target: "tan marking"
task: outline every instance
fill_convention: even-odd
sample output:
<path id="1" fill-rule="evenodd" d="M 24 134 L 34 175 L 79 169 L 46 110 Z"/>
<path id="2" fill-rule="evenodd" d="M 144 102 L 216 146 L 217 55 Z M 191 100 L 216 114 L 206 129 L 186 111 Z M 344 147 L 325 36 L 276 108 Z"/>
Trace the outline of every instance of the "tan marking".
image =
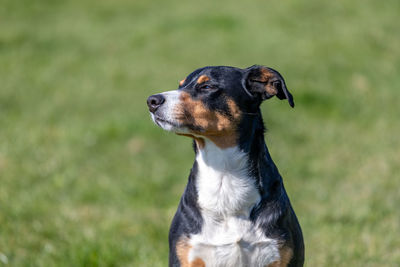
<path id="1" fill-rule="evenodd" d="M 210 78 L 206 75 L 202 75 L 198 78 L 197 83 L 200 84 L 210 80 Z"/>
<path id="2" fill-rule="evenodd" d="M 187 242 L 187 240 L 183 239 L 182 239 L 177 242 L 176 249 L 177 256 L 180 262 L 181 266 L 181 267 L 185 267 L 189 266 L 189 262 L 188 258 L 191 247 Z"/>
<path id="3" fill-rule="evenodd" d="M 268 94 L 272 95 L 276 95 L 278 92 L 277 88 L 276 88 L 271 84 L 268 81 L 276 75 L 267 69 L 262 67 L 260 69 L 261 74 L 260 81 L 264 82 L 266 83 L 265 90 L 266 90 Z"/>
<path id="4" fill-rule="evenodd" d="M 236 104 L 232 99 L 228 99 L 227 102 L 228 105 L 230 110 L 231 115 L 233 116 L 235 120 L 238 119 L 240 119 L 241 115 L 241 112 L 239 108 Z"/>
<path id="5" fill-rule="evenodd" d="M 189 256 L 190 250 L 192 247 L 188 244 L 188 240 L 185 238 L 181 238 L 177 243 L 176 247 L 176 251 L 180 264 L 181 267 L 205 267 L 205 264 L 203 260 L 199 258 L 197 258 L 191 262 L 189 262 Z"/>
<path id="6" fill-rule="evenodd" d="M 293 249 L 287 246 L 284 246 L 279 249 L 280 259 L 268 265 L 267 267 L 284 267 L 288 266 L 289 263 L 292 258 L 293 254 Z"/>
<path id="7" fill-rule="evenodd" d="M 189 264 L 191 265 L 189 266 L 194 267 L 204 267 L 206 266 L 204 261 L 202 259 L 198 258 L 197 258 Z"/>
<path id="8" fill-rule="evenodd" d="M 185 80 L 184 78 L 183 81 L 182 79 L 179 83 L 179 86 L 182 86 L 184 84 Z"/>
<path id="9" fill-rule="evenodd" d="M 185 136 L 190 137 L 194 139 L 198 148 L 201 149 L 205 147 L 205 142 L 203 138 L 200 138 L 190 134 L 187 134 L 177 133 L 177 135 Z"/>
<path id="10" fill-rule="evenodd" d="M 263 82 L 267 82 L 270 78 L 274 77 L 274 73 L 273 73 L 269 70 L 263 67 L 260 67 L 261 77 L 259 78 L 261 78 Z"/>
<path id="11" fill-rule="evenodd" d="M 192 131 L 193 134 L 206 137 L 216 144 L 219 148 L 228 148 L 236 145 L 237 139 L 237 126 L 241 117 L 241 112 L 233 100 L 229 99 L 227 103 L 229 107 L 232 118 L 228 117 L 228 116 L 217 111 L 212 111 L 207 108 L 201 100 L 193 100 L 188 93 L 182 92 L 180 97 L 181 103 L 176 113 L 182 116 L 177 120 L 184 125 L 191 125 L 195 127 L 201 127 L 204 131 Z M 197 141 L 200 148 L 204 147 L 204 140 L 201 142 L 195 139 Z"/>

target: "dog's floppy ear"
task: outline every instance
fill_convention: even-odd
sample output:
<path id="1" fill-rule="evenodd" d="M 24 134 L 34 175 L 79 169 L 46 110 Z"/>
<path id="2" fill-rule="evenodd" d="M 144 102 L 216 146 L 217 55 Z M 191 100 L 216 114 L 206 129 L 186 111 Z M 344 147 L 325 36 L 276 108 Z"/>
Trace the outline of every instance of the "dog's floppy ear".
<path id="1" fill-rule="evenodd" d="M 246 89 L 254 96 L 260 96 L 262 101 L 270 98 L 276 96 L 280 99 L 287 99 L 291 107 L 294 107 L 294 103 L 293 98 L 289 91 L 287 90 L 285 82 L 282 76 L 274 69 L 262 66 L 255 65 L 246 69 L 247 73 L 245 80 Z"/>

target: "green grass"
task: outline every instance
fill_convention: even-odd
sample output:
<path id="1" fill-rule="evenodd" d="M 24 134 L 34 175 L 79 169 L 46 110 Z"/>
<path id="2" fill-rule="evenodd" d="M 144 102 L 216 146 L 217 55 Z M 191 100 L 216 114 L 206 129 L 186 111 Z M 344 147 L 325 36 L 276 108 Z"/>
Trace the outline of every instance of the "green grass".
<path id="1" fill-rule="evenodd" d="M 272 155 L 281 172 L 305 236 L 307 266 L 400 266 L 400 122 L 400 64 L 399 1 L 344 1 L 226 1 L 132 1 L 124 0 L 106 1 L 14 1 L 2 1 L 0 12 L 0 265 L 19 266 L 166 266 L 168 253 L 167 236 L 169 225 L 184 187 L 193 158 L 190 139 L 163 132 L 150 121 L 145 102 L 147 95 L 176 88 L 179 80 L 196 68 L 208 65 L 229 65 L 245 67 L 258 63 L 276 68 L 283 74 L 297 104 L 293 111 L 285 102 L 272 99 L 263 104 L 263 113 L 269 130 L 266 139 Z"/>

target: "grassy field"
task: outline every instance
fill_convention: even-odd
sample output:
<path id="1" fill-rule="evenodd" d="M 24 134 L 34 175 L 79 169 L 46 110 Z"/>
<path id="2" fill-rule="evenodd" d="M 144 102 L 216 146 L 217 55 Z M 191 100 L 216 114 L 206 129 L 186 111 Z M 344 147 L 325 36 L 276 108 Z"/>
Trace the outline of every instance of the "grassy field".
<path id="1" fill-rule="evenodd" d="M 0 6 L 0 266 L 166 266 L 168 253 L 167 236 L 169 225 L 184 187 L 193 159 L 190 139 L 163 132 L 151 122 L 145 102 L 147 95 L 176 88 L 179 81 L 196 68 L 208 65 L 229 65 L 245 67 L 258 63 L 275 68 L 284 75 L 297 107 L 292 110 L 285 102 L 272 99 L 263 104 L 263 113 L 269 130 L 266 139 L 272 155 L 281 172 L 305 236 L 307 266 L 400 266 L 400 75 L 400 4 L 399 0 L 277 1 L 195 1 L 135 0 L 63 1 L 59 0 L 21 1 L 4 0 Z"/>

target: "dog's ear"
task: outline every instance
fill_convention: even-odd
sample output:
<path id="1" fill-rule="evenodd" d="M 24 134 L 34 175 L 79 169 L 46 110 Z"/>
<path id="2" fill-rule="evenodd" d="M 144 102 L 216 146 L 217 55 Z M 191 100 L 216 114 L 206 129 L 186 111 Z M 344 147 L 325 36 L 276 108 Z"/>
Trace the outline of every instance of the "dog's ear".
<path id="1" fill-rule="evenodd" d="M 257 96 L 261 98 L 261 100 L 265 100 L 270 98 L 276 96 L 280 99 L 287 99 L 291 107 L 294 107 L 294 103 L 293 98 L 289 91 L 287 90 L 285 82 L 282 76 L 274 69 L 262 66 L 255 65 L 246 69 L 245 84 L 246 88 L 253 96 Z"/>

